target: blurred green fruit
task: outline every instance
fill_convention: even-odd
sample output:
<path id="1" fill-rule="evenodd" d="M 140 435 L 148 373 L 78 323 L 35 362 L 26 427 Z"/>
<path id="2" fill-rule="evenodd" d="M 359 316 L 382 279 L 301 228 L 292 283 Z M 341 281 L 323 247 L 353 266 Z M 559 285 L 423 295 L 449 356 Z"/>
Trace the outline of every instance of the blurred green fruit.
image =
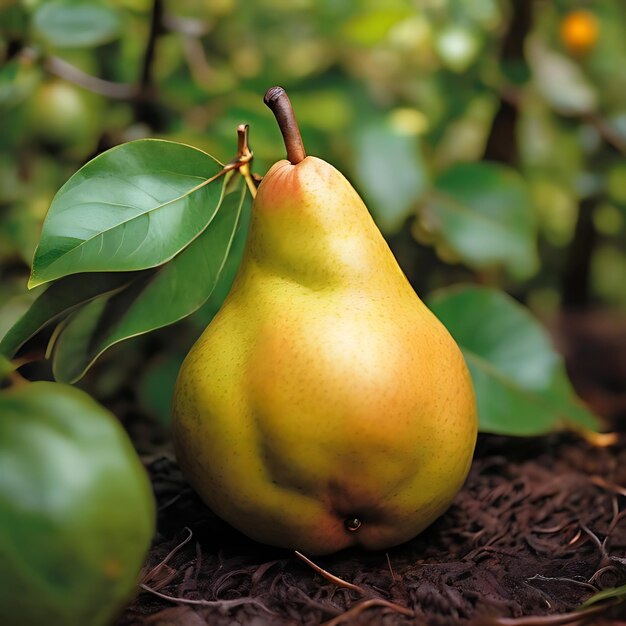
<path id="1" fill-rule="evenodd" d="M 135 590 L 137 579 L 153 535 L 155 508 L 150 483 L 130 441 L 116 418 L 82 391 L 58 383 L 36 382 L 0 392 L 0 581 L 0 624 L 16 626 L 103 626 L 110 623 Z"/>
<path id="2" fill-rule="evenodd" d="M 464 72 L 474 62 L 478 55 L 481 43 L 477 33 L 464 27 L 453 25 L 445 27 L 438 35 L 436 42 L 436 48 L 443 65 L 454 72 Z"/>
<path id="3" fill-rule="evenodd" d="M 52 80 L 42 83 L 27 104 L 27 130 L 34 139 L 50 149 L 67 153 L 71 156 L 85 157 L 95 150 L 98 141 L 100 104 L 99 98 L 61 80 Z"/>

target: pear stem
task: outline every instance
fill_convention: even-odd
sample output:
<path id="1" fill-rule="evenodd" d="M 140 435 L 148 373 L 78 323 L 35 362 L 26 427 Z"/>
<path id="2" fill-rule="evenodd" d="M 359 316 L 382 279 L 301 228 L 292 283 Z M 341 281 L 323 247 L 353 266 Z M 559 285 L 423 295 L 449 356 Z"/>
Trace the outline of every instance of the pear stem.
<path id="1" fill-rule="evenodd" d="M 294 165 L 300 163 L 306 156 L 300 132 L 291 103 L 287 94 L 283 88 L 277 86 L 269 89 L 264 96 L 264 102 L 272 111 L 277 121 L 286 147 L 288 160 Z"/>

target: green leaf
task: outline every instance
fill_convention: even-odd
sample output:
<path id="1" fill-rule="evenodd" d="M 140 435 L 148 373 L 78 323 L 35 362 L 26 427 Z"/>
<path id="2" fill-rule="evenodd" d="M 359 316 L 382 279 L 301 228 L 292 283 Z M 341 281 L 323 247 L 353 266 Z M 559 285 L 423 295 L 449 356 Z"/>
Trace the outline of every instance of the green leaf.
<path id="1" fill-rule="evenodd" d="M 36 11 L 33 17 L 33 25 L 37 33 L 50 45 L 66 48 L 77 47 L 92 47 L 111 41 L 119 34 L 121 22 L 116 12 L 109 6 L 95 2 L 79 2 L 68 0 L 58 0 L 60 1 L 42 3 Z"/>
<path id="2" fill-rule="evenodd" d="M 358 185 L 364 196 L 367 205 L 381 229 L 386 232 L 393 232 L 399 229 L 403 222 L 412 212 L 415 203 L 426 188 L 426 171 L 419 144 L 419 138 L 416 134 L 393 123 L 393 118 L 364 124 L 359 127 L 356 142 L 355 172 Z"/>
<path id="3" fill-rule="evenodd" d="M 143 371 L 137 386 L 138 397 L 143 409 L 158 419 L 159 423 L 168 428 L 171 424 L 171 409 L 175 383 L 185 355 L 177 352 L 166 354 L 150 363 Z"/>
<path id="4" fill-rule="evenodd" d="M 142 274 L 121 292 L 101 296 L 71 315 L 54 345 L 53 368 L 55 379 L 64 382 L 74 382 L 80 378 L 100 355 L 111 346 L 124 340 L 176 322 L 196 311 L 210 296 L 218 281 L 231 248 L 244 202 L 249 197 L 242 177 L 238 176 L 237 189 L 226 196 L 218 213 L 208 228 L 190 245 L 171 261 L 154 272 Z"/>
<path id="5" fill-rule="evenodd" d="M 194 314 L 190 319 L 195 328 L 202 330 L 207 326 L 219 310 L 231 289 L 235 278 L 244 255 L 251 214 L 251 202 L 244 202 L 240 219 L 229 253 L 219 278 L 208 300 Z"/>
<path id="6" fill-rule="evenodd" d="M 82 274 L 73 275 L 61 279 L 50 285 L 32 304 L 26 312 L 8 331 L 0 341 L 0 353 L 11 358 L 25 342 L 50 323 L 62 317 L 80 305 L 85 303 L 102 294 L 119 290 L 128 284 L 137 274 L 131 273 L 97 273 L 88 275 Z"/>
<path id="7" fill-rule="evenodd" d="M 532 70 L 535 83 L 540 94 L 557 112 L 567 115 L 582 115 L 594 112 L 598 105 L 598 95 L 594 87 L 577 64 L 565 56 L 550 50 L 537 38 L 531 38 L 527 47 L 529 60 Z"/>
<path id="8" fill-rule="evenodd" d="M 528 277 L 536 271 L 538 264 L 535 227 L 530 199 L 525 183 L 514 170 L 494 163 L 457 163 L 436 177 L 434 189 L 423 208 L 422 218 L 436 234 L 470 267 L 480 269 L 501 265 L 505 266 L 514 277 L 521 278 Z"/>
<path id="9" fill-rule="evenodd" d="M 595 594 L 586 600 L 579 608 L 579 610 L 583 610 L 593 605 L 606 600 L 611 600 L 615 599 L 622 603 L 626 598 L 626 585 L 622 585 L 617 587 L 603 590 Z"/>
<path id="10" fill-rule="evenodd" d="M 0 115 L 5 117 L 9 111 L 14 110 L 22 104 L 26 105 L 28 99 L 32 97 L 41 80 L 41 76 L 38 70 L 34 67 L 28 64 L 23 63 L 19 57 L 4 62 L 0 70 Z M 3 120 L 2 129 L 1 133 L 6 134 L 8 129 L 6 126 L 11 124 L 8 117 Z M 20 124 L 19 131 L 23 131 Z"/>
<path id="11" fill-rule="evenodd" d="M 19 72 L 20 66 L 19 61 L 15 59 L 7 62 L 0 69 L 0 107 L 4 108 L 13 105 L 23 99 L 18 81 Z"/>
<path id="12" fill-rule="evenodd" d="M 11 375 L 11 374 L 15 369 L 14 365 L 4 356 L 0 354 L 0 382 L 6 378 Z"/>
<path id="13" fill-rule="evenodd" d="M 597 429 L 599 425 L 597 418 L 585 408 L 575 395 L 566 376 L 563 360 L 555 351 L 546 332 L 528 311 L 503 292 L 485 287 L 464 286 L 435 292 L 428 300 L 429 307 L 448 329 L 461 348 L 471 373 L 477 398 L 480 431 L 511 435 L 529 436 L 543 434 L 562 427 L 591 429 Z"/>
<path id="14" fill-rule="evenodd" d="M 411 15 L 411 11 L 406 7 L 397 8 L 393 7 L 386 8 L 371 9 L 358 13 L 355 9 L 353 17 L 342 24 L 342 36 L 347 42 L 363 46 L 373 46 L 380 43 L 385 37 L 392 27 Z"/>
<path id="15" fill-rule="evenodd" d="M 215 216 L 224 192 L 224 177 L 208 182 L 222 170 L 222 165 L 206 153 L 186 145 L 160 140 L 146 139 L 120 145 L 100 155 L 81 168 L 56 194 L 43 225 L 40 243 L 35 253 L 29 288 L 67 275 L 84 272 L 121 271 L 139 270 L 157 266 L 172 258 L 199 235 Z"/>

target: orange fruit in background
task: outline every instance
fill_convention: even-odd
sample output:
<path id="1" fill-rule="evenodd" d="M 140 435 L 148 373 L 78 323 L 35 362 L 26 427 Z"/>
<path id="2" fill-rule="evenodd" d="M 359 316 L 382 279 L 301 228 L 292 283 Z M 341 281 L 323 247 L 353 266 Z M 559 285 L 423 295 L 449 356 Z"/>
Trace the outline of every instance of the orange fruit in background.
<path id="1" fill-rule="evenodd" d="M 596 15 L 586 10 L 579 9 L 569 12 L 563 19 L 560 26 L 560 36 L 563 43 L 569 52 L 575 54 L 583 54 L 591 50 L 597 41 L 599 34 L 599 23 Z"/>

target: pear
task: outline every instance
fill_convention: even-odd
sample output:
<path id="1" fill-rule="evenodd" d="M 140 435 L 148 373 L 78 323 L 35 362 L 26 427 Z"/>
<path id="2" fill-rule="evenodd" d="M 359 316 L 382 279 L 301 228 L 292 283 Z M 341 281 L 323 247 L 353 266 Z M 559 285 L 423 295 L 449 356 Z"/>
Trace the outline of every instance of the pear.
<path id="1" fill-rule="evenodd" d="M 182 365 L 175 390 L 173 433 L 178 460 L 188 479 L 207 505 L 219 516 L 250 537 L 264 543 L 319 555 L 354 546 L 380 550 L 412 539 L 447 509 L 469 471 L 477 434 L 476 404 L 471 380 L 462 355 L 450 334 L 415 294 L 356 191 L 338 170 L 319 158 L 305 155 L 291 106 L 283 88 L 271 88 L 266 95 L 285 139 L 288 159 L 277 162 L 263 178 L 254 201 L 245 254 L 229 295 Z"/>

